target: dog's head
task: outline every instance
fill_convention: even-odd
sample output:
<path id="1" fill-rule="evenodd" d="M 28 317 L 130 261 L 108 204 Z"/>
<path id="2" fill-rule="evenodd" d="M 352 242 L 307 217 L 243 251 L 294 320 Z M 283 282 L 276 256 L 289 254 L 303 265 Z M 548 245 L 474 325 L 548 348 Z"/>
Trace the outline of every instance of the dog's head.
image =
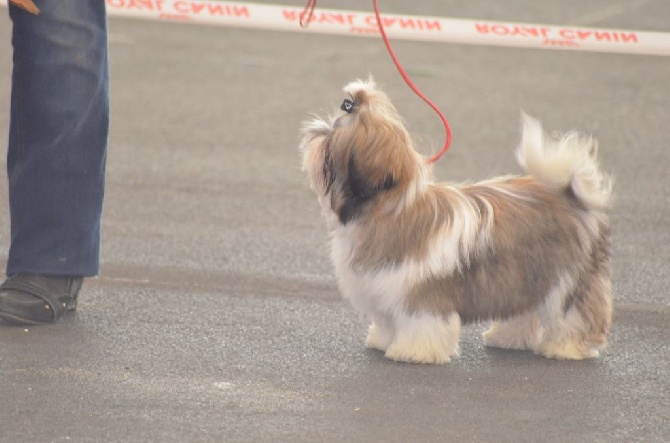
<path id="1" fill-rule="evenodd" d="M 411 139 L 397 111 L 386 94 L 377 87 L 371 78 L 366 81 L 354 81 L 343 89 L 350 97 L 342 102 L 341 112 L 327 120 L 318 117 L 304 124 L 301 148 L 303 155 L 303 168 L 308 174 L 311 186 L 319 194 L 322 206 L 335 214 L 342 225 L 367 214 L 374 207 L 389 209 L 394 205 L 400 204 L 410 189 L 416 191 L 417 185 L 421 183 L 426 172 L 426 164 L 412 146 Z"/>

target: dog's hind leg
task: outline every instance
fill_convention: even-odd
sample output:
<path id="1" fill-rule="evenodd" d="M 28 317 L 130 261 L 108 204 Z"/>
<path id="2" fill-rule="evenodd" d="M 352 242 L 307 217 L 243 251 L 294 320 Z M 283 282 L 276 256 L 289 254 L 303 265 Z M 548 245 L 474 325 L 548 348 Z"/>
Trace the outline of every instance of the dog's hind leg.
<path id="1" fill-rule="evenodd" d="M 548 302 L 544 304 L 543 322 L 546 328 L 545 335 L 536 352 L 550 358 L 578 359 L 598 357 L 601 350 L 605 348 L 612 319 L 612 289 L 610 277 L 610 253 L 609 230 L 604 225 L 600 227 L 601 235 L 592 246 L 590 259 L 582 270 L 576 284 L 563 296 L 560 304 Z"/>
<path id="2" fill-rule="evenodd" d="M 588 327 L 581 315 L 576 309 L 570 309 L 564 317 L 555 327 L 547 329 L 542 341 L 537 348 L 536 353 L 548 358 L 578 360 L 598 357 L 600 346 L 592 343 L 587 339 L 586 331 Z"/>
<path id="3" fill-rule="evenodd" d="M 489 328 L 483 335 L 485 345 L 489 347 L 522 350 L 536 350 L 542 338 L 543 328 L 538 313 L 533 310 L 503 321 L 494 321 Z"/>
<path id="4" fill-rule="evenodd" d="M 605 348 L 612 319 L 612 307 L 611 284 L 608 273 L 608 262 L 597 263 L 581 276 L 579 283 L 564 301 L 559 312 L 546 313 L 551 315 L 543 338 L 536 352 L 548 358 L 575 359 L 594 358 L 599 356 L 599 352 Z"/>
<path id="5" fill-rule="evenodd" d="M 604 349 L 607 344 L 607 338 L 611 326 L 613 314 L 612 287 L 610 276 L 609 249 L 609 240 L 603 236 L 593 249 L 592 266 L 585 275 L 582 282 L 574 299 L 573 306 L 579 313 L 587 327 L 584 332 L 583 338 L 588 345 L 599 351 Z"/>
<path id="6" fill-rule="evenodd" d="M 385 357 L 398 361 L 418 363 L 447 363 L 452 356 L 458 355 L 458 346 L 461 324 L 460 316 L 454 311 L 445 316 L 428 314 L 419 312 L 410 315 L 405 313 L 396 314 L 394 318 L 396 329 L 394 339 L 386 351 Z"/>

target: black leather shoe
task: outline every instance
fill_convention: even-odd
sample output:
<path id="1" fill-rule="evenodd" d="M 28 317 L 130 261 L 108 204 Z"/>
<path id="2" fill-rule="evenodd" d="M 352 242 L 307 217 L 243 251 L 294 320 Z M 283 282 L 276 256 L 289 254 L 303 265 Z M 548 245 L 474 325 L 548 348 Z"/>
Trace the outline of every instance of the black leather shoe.
<path id="1" fill-rule="evenodd" d="M 47 324 L 56 322 L 66 313 L 76 308 L 78 294 L 83 282 L 83 277 L 55 277 L 27 274 L 17 274 L 6 279 L 0 287 L 0 318 L 10 323 L 29 325 Z"/>

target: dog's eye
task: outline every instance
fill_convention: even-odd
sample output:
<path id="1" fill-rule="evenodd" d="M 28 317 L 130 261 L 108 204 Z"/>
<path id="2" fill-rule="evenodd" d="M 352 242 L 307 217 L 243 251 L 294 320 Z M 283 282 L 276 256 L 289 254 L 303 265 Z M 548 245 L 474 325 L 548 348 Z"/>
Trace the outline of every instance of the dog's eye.
<path id="1" fill-rule="evenodd" d="M 344 99 L 342 103 L 340 109 L 348 113 L 352 113 L 354 108 L 355 103 L 351 100 L 349 99 Z"/>

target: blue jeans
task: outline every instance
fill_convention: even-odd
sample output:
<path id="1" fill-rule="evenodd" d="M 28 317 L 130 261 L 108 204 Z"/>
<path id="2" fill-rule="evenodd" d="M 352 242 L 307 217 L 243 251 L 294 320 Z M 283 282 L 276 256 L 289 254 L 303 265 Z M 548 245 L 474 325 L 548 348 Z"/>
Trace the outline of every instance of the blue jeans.
<path id="1" fill-rule="evenodd" d="M 105 0 L 34 0 L 41 11 L 40 15 L 34 16 L 10 4 L 9 11 L 13 24 L 13 65 L 9 139 L 7 158 L 11 228 L 11 241 L 6 274 L 29 273 L 56 276 L 90 276 L 99 273 L 100 225 L 104 192 L 104 178 L 109 126 L 109 88 Z"/>

